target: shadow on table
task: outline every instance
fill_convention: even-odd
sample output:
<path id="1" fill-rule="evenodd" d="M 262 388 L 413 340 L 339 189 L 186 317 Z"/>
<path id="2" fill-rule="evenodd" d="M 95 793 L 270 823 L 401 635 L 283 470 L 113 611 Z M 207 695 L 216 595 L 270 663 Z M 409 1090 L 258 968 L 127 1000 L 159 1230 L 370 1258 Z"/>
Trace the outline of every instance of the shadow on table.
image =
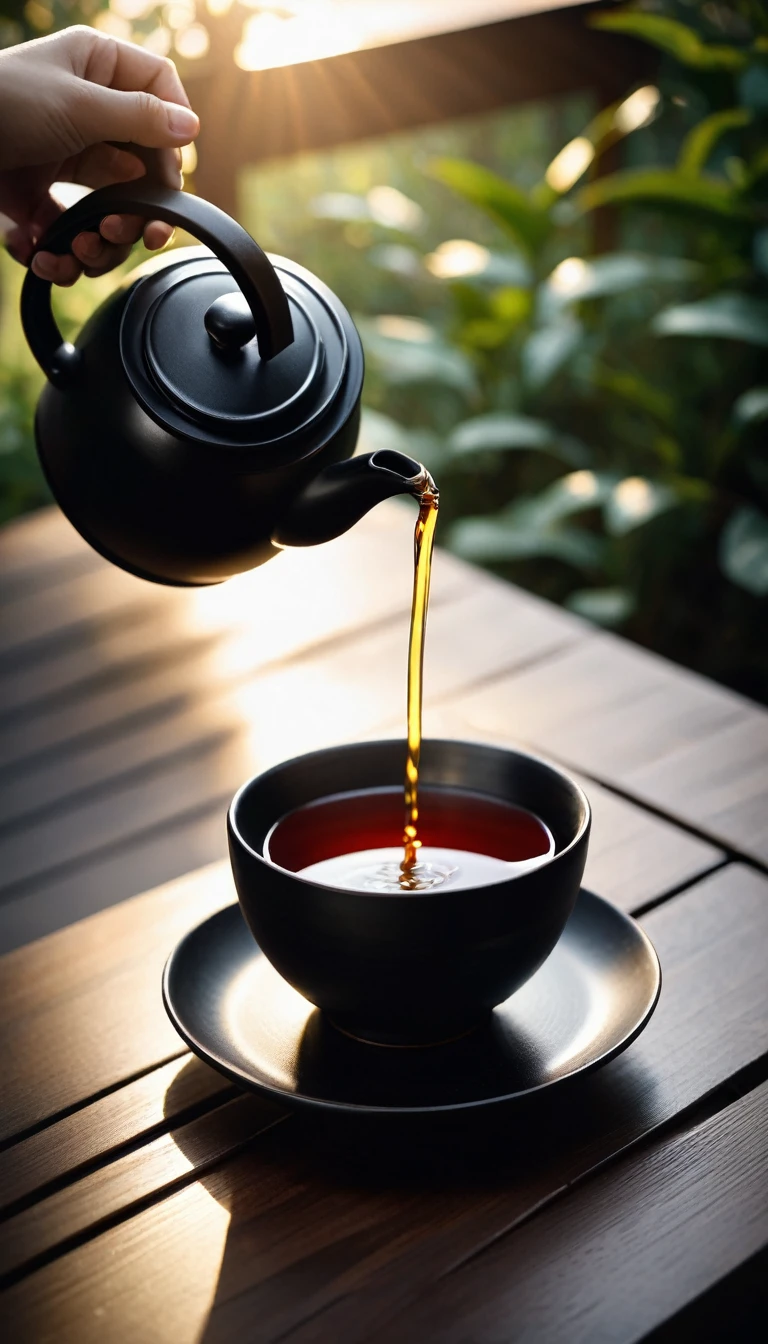
<path id="1" fill-rule="evenodd" d="M 389 1301 L 395 1284 L 397 1299 L 427 1282 L 420 1248 L 444 1242 L 453 1258 L 461 1258 L 520 1219 L 578 1175 L 653 1126 L 655 1080 L 630 1053 L 598 1072 L 521 1102 L 499 1104 L 484 1111 L 409 1117 L 346 1116 L 297 1111 L 281 1117 L 275 1106 L 256 1097 L 228 1102 L 204 1122 L 227 1125 L 227 1109 L 253 1105 L 253 1140 L 200 1176 L 199 1182 L 229 1219 L 223 1246 L 220 1215 L 204 1270 L 211 1284 L 188 1344 L 215 1344 L 243 1332 L 262 1341 L 273 1340 L 360 1287 L 363 1279 L 374 1283 L 378 1302 Z M 172 1137 L 195 1168 L 206 1161 L 201 1121 L 174 1130 Z M 176 1114 L 175 1096 L 184 1086 L 185 1069 L 166 1094 L 166 1114 Z M 205 1222 L 188 1230 L 204 1254 Z"/>

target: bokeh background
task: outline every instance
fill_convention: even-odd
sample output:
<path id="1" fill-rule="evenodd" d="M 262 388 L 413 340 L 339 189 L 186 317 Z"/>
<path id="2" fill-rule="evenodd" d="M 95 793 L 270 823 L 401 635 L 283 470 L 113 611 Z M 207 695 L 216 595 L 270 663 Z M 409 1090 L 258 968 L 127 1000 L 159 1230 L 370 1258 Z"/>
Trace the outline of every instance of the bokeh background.
<path id="1" fill-rule="evenodd" d="M 645 43 L 653 74 L 604 107 L 587 91 L 255 166 L 238 160 L 237 134 L 232 135 L 237 215 L 263 246 L 307 265 L 336 290 L 359 322 L 368 357 L 363 447 L 398 446 L 427 462 L 442 488 L 441 541 L 453 551 L 636 641 L 768 703 L 768 7 L 760 0 L 657 0 L 585 12 L 582 21 Z M 206 67 L 213 34 L 225 19 L 233 67 L 247 70 L 333 52 L 333 0 L 246 0 L 79 0 L 0 0 L 0 45 L 6 46 L 80 21 L 172 56 L 185 77 Z M 34 451 L 31 422 L 41 377 L 25 347 L 17 319 L 21 271 L 3 251 L 0 257 L 0 522 L 49 502 Z M 115 281 L 82 281 L 56 298 L 61 324 L 72 335 Z M 327 53 L 306 46 L 307 23 L 324 6 Z M 359 0 L 359 14 L 387 11 L 387 0 Z M 196 155 L 185 156 L 187 190 L 196 190 Z"/>

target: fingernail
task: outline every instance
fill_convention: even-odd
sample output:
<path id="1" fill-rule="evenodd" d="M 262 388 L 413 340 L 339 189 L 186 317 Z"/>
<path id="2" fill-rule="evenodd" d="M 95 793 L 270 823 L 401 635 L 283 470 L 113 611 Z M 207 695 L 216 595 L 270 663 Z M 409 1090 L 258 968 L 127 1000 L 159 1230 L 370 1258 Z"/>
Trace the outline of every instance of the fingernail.
<path id="1" fill-rule="evenodd" d="M 176 104 L 167 104 L 169 128 L 172 134 L 187 141 L 191 140 L 197 135 L 199 128 L 199 120 L 196 114 L 189 109 Z"/>
<path id="2" fill-rule="evenodd" d="M 101 223 L 102 235 L 106 238 L 108 242 L 119 243 L 129 241 L 129 229 L 122 217 L 117 215 L 111 215 L 104 218 Z M 105 226 L 107 227 L 107 234 L 103 233 Z"/>
<path id="3" fill-rule="evenodd" d="M 55 272 L 55 260 L 44 253 L 39 253 L 34 256 L 31 265 L 31 269 L 39 278 L 49 281 L 53 279 Z"/>
<path id="4" fill-rule="evenodd" d="M 84 256 L 89 260 L 95 261 L 100 257 L 102 249 L 102 244 L 100 240 L 96 235 L 88 234 L 81 234 L 79 237 L 79 249 Z"/>

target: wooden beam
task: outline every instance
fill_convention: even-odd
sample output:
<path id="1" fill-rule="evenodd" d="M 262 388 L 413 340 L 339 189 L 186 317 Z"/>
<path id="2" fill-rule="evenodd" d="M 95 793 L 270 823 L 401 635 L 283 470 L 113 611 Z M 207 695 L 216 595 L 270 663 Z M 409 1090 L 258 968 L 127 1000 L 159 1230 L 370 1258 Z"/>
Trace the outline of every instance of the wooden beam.
<path id="1" fill-rule="evenodd" d="M 579 90 L 597 89 L 602 100 L 620 95 L 651 66 L 648 52 L 639 44 L 588 28 L 586 21 L 589 5 L 520 17 L 457 32 L 446 32 L 304 63 L 256 72 L 238 70 L 232 57 L 238 33 L 230 16 L 212 25 L 212 59 L 198 72 L 185 73 L 188 91 L 203 124 L 198 143 L 199 162 L 195 182 L 197 191 L 231 213 L 237 213 L 237 172 L 241 166 L 495 110 L 520 103 L 548 99 Z"/>

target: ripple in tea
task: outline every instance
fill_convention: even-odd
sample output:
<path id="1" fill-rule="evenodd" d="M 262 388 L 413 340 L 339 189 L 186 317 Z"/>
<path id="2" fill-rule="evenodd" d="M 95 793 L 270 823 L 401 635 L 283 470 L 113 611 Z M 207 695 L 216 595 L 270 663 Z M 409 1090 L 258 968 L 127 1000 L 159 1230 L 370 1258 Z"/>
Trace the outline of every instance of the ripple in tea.
<path id="1" fill-rule="evenodd" d="M 540 864 L 554 849 L 554 839 L 545 824 L 531 812 L 483 794 L 440 788 L 421 789 L 422 809 L 419 825 L 420 845 L 411 872 L 411 884 L 405 889 L 402 882 L 402 848 L 390 843 L 396 834 L 403 794 L 396 787 L 339 794 L 314 802 L 289 814 L 276 823 L 267 840 L 266 853 L 273 863 L 323 885 L 361 891 L 398 894 L 441 888 L 474 888 L 496 882 Z"/>

